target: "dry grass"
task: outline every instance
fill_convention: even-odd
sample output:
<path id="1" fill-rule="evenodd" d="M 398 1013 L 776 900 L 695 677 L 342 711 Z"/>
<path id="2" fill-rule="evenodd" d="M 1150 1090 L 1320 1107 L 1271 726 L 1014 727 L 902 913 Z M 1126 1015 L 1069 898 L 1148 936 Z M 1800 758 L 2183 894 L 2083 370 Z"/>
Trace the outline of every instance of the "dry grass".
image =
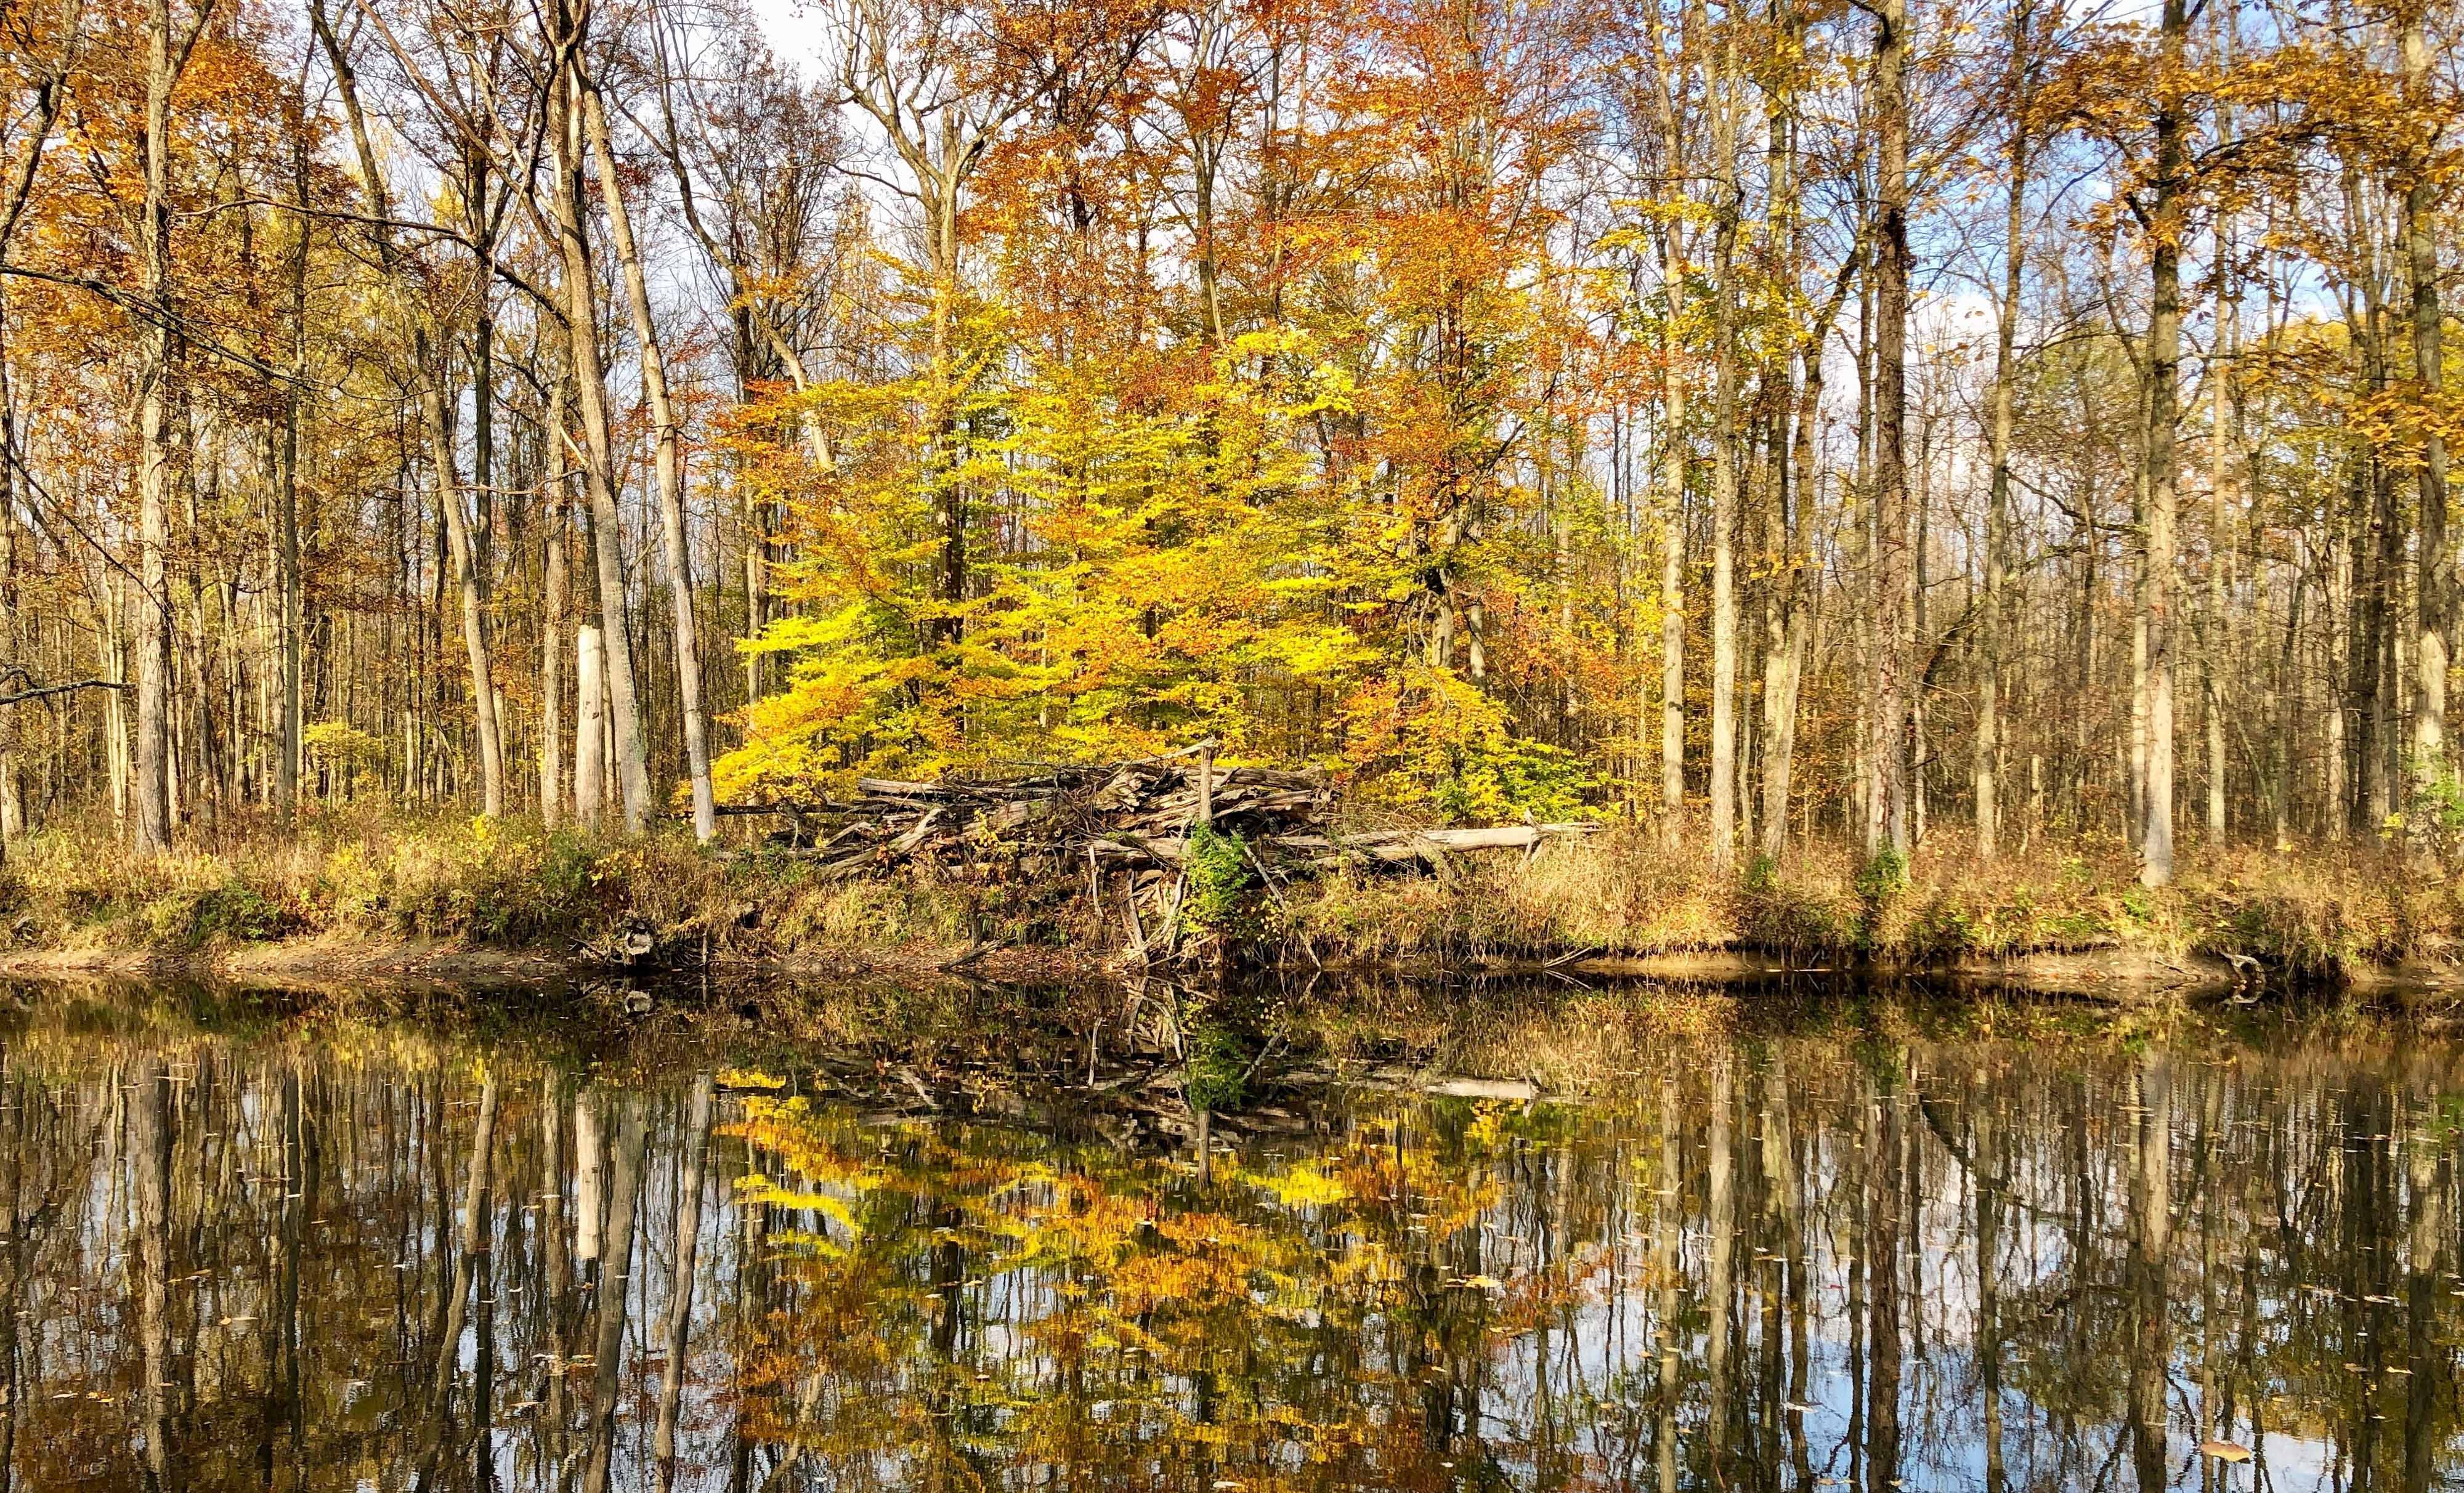
<path id="1" fill-rule="evenodd" d="M 1441 880 L 1333 877 L 1294 899 L 1286 938 L 1320 961 L 1457 962 L 1492 958 L 1550 958 L 1576 949 L 1642 955 L 1735 949 L 1811 958 L 1862 957 L 1909 967 L 2040 953 L 2123 948 L 2167 955 L 2247 955 L 2299 976 L 2329 977 L 2357 967 L 2464 958 L 2464 895 L 2444 866 L 2378 845 L 2282 852 L 2243 847 L 2185 854 L 2176 886 L 2155 891 L 2138 885 L 2136 860 L 2112 844 L 2038 846 L 1983 864 L 1961 834 L 1935 834 L 1903 868 L 1864 865 L 1852 847 L 1827 839 L 1799 846 L 1780 865 L 1757 861 L 1731 877 L 1713 873 L 1697 848 L 1669 849 L 1639 829 L 1617 828 L 1582 841 L 1562 842 L 1527 860 L 1505 855 L 1453 867 Z"/>
<path id="2" fill-rule="evenodd" d="M 2107 949 L 2245 955 L 2302 977 L 2326 977 L 2367 966 L 2464 960 L 2464 894 L 2443 867 L 2376 844 L 2282 853 L 2251 847 L 2185 854 L 2178 885 L 2157 892 L 2139 887 L 2129 854 L 2109 843 L 2035 847 L 1985 866 L 1958 834 L 1936 833 L 1896 877 L 1832 840 L 1803 845 L 1785 861 L 1715 875 L 1695 847 L 1667 849 L 1649 832 L 1622 826 L 1526 858 L 1508 853 L 1458 858 L 1439 878 L 1345 874 L 1289 888 L 1282 904 L 1259 907 L 1259 958 L 1295 963 L 1456 966 L 1485 959 L 1551 959 L 1577 950 L 1642 955 L 1751 950 L 1807 962 L 1858 958 L 1911 967 L 2044 952 Z M 925 874 L 874 881 L 819 882 L 800 860 L 757 850 L 710 855 L 675 832 L 628 841 L 541 830 L 535 823 L 311 815 L 291 834 L 261 824 L 176 854 L 140 862 L 100 824 L 60 826 L 14 845 L 0 877 L 0 946 L 47 951 L 180 952 L 303 938 L 394 937 L 549 953 L 589 947 L 623 930 L 650 930 L 667 956 L 765 959 L 946 949 L 979 940 L 1101 957 L 1116 938 L 1072 877 L 1039 886 Z"/>
<path id="3" fill-rule="evenodd" d="M 0 945 L 24 950 L 183 953 L 284 940 L 356 935 L 454 942 L 476 947 L 560 951 L 588 948 L 624 930 L 649 930 L 663 949 L 751 957 L 806 955 L 843 948 L 875 952 L 962 943 L 979 934 L 1011 942 L 1055 942 L 1074 933 L 1066 900 L 949 881 L 820 882 L 798 860 L 756 851 L 723 857 L 703 852 L 680 833 L 627 840 L 544 829 L 528 821 L 412 820 L 358 814 L 309 817 L 295 834 L 246 832 L 153 859 L 133 858 L 103 825 L 68 824 L 13 845 L 0 878 Z"/>

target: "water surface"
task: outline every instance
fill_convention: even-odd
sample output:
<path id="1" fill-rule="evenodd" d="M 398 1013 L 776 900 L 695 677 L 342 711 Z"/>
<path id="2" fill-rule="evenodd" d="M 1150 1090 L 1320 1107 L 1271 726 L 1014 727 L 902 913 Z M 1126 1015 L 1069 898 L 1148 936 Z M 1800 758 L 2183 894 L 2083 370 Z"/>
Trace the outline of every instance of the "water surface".
<path id="1" fill-rule="evenodd" d="M 883 1052 L 649 1028 L 603 1043 L 382 1020 L 199 1016 L 186 1000 L 36 999 L 0 1030 L 0 1457 L 17 1487 L 688 1489 L 1976 1488 L 2424 1489 L 2459 1484 L 2454 1150 L 2464 1089 L 2456 1046 L 2406 1026 L 2290 1020 L 2233 1029 L 2188 1017 L 2119 1036 L 2101 1017 L 1979 1015 L 1837 989 L 1765 1013 L 1646 1025 L 1575 1100 L 1430 1096 L 1407 1049 L 1366 1065 L 1373 1087 L 1273 1081 L 1297 1044 L 1169 1033 L 1110 993 L 1081 993 L 1039 1031 L 1010 1009 L 970 1044 Z M 1181 1096 L 1193 1045 L 1243 1090 L 1199 1146 Z"/>

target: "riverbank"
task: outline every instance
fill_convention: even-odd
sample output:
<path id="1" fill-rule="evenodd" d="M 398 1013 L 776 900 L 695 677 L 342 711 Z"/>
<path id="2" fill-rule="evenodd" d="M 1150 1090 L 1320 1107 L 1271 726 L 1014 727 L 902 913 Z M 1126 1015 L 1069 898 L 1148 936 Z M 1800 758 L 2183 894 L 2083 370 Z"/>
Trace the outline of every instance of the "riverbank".
<path id="1" fill-rule="evenodd" d="M 1954 836 L 1936 836 L 1905 865 L 1862 865 L 1847 846 L 1818 842 L 1727 877 L 1638 829 L 1614 827 L 1533 853 L 1445 856 L 1433 876 L 1355 867 L 1271 886 L 1242 872 L 1202 898 L 1182 941 L 1199 965 L 1451 974 L 1543 969 L 1608 976 L 1715 978 L 1855 968 L 2079 990 L 2264 983 L 2464 992 L 2464 896 L 2445 870 L 2383 845 L 2187 853 L 2175 887 L 2142 889 L 2127 854 L 2111 845 L 2035 846 L 1985 867 Z M 236 832 L 172 856 L 136 862 L 102 834 L 54 832 L 17 843 L 0 875 L 0 972 L 107 972 L 302 978 L 403 977 L 518 982 L 620 972 L 739 969 L 922 977 L 953 972 L 997 980 L 1078 979 L 1126 965 L 1141 936 L 1072 875 L 917 868 L 885 879 L 825 876 L 803 858 L 759 846 L 710 853 L 674 835 L 619 842 L 507 822 L 308 819 L 296 833 Z"/>

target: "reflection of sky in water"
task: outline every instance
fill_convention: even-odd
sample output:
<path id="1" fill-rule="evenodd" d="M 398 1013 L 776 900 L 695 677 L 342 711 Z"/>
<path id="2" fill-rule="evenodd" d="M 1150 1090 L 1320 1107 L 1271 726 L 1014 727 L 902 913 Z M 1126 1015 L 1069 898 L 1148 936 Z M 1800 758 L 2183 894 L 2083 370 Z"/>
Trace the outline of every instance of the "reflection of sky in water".
<path id="1" fill-rule="evenodd" d="M 1975 1169 L 1996 1173 L 2002 1448 L 2009 1488 L 2137 1487 L 2128 1409 L 2147 1324 L 2137 1285 L 2144 1093 L 2160 1094 L 2167 1208 L 2164 1481 L 2187 1488 L 2435 1487 L 2455 1475 L 2453 1216 L 2434 1215 L 2425 1438 L 2408 1446 L 2414 1381 L 2347 1370 L 2408 1364 L 2414 1210 L 2455 1190 L 2448 1127 L 2424 1131 L 2452 1089 L 2453 1052 L 2423 1041 L 2180 1052 L 2151 1067 L 2120 1046 L 1903 1041 L 1891 1065 L 1923 1104 L 1884 1098 L 1852 1034 L 1682 1043 L 1663 1053 L 1668 1083 L 1541 1109 L 1367 1094 L 1318 1101 L 1319 1135 L 1225 1144 L 1210 1191 L 1178 1155 L 821 1103 L 797 1112 L 719 1095 L 702 1174 L 685 1356 L 663 1406 L 688 1158 L 689 1069 L 632 1089 L 544 1065 L 431 1051 L 186 1039 L 171 1046 L 36 1028 L 5 1040 L 0 1145 L 13 1338 L 5 1350 L 17 1486 L 141 1486 L 152 1437 L 176 1452 L 172 1487 L 410 1485 L 534 1488 L 656 1487 L 660 1413 L 673 1416 L 679 1488 L 1026 1486 L 1310 1488 L 1343 1486 L 1659 1487 L 1662 1416 L 1673 1417 L 1680 1486 L 1787 1486 L 1871 1481 L 1875 1283 L 1854 1285 L 1855 1253 L 1897 1213 L 1901 1487 L 1986 1487 Z M 632 1163 L 634 1255 L 620 1296 L 580 1289 L 583 1197 L 602 1199 L 610 1241 Z M 481 1255 L 458 1247 L 483 1070 L 496 1098 Z M 1715 1174 L 1732 1233 L 1725 1377 L 1711 1372 Z M 1662 1209 L 1678 1266 L 1677 1399 L 1661 1391 Z M 165 1124 L 168 1227 L 149 1226 L 144 1137 Z M 612 1374 L 591 1357 L 603 1312 L 621 1300 L 624 1350 Z M 2224 1434 L 2257 1455 L 2231 1467 L 2200 1456 L 2202 1437 Z M 2428 1133 L 2434 1184 L 2417 1194 L 2408 1169 Z M 1711 1124 L 1717 1073 L 1731 1098 L 1724 1140 Z"/>

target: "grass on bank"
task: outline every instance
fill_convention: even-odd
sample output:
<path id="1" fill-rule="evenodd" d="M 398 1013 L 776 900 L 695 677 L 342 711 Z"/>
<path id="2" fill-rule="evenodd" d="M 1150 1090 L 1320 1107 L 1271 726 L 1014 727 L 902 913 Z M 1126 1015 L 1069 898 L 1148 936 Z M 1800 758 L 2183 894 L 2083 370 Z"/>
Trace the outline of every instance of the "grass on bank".
<path id="1" fill-rule="evenodd" d="M 1226 883 L 1217 926 L 1256 962 L 1438 966 L 1596 951 L 1638 955 L 1751 949 L 1807 963 L 1865 958 L 1914 966 L 2039 953 L 2125 948 L 2174 958 L 2194 954 L 2247 955 L 2301 977 L 2327 977 L 2369 966 L 2464 959 L 2464 893 L 2445 867 L 2379 843 L 2279 852 L 2241 847 L 2186 851 L 2175 887 L 2144 889 L 2125 847 L 2102 842 L 2035 847 L 1984 866 L 1956 833 L 1936 833 L 1904 867 L 1867 865 L 1847 845 L 1819 840 L 1726 877 L 1711 874 L 1697 848 L 1665 849 L 1649 830 L 1620 826 L 1527 857 L 1511 852 L 1458 857 L 1435 878 L 1347 872 L 1268 892 Z M 757 849 L 710 856 L 675 830 L 633 841 L 542 829 L 533 822 L 405 817 L 358 812 L 303 816 L 294 831 L 255 822 L 151 861 L 130 857 L 105 822 L 64 824 L 11 845 L 0 874 L 0 946 L 45 951 L 189 952 L 290 939 L 398 938 L 557 953 L 604 947 L 627 931 L 650 932 L 663 958 L 789 958 L 830 953 L 943 950 L 980 941 L 1104 956 L 1120 941 L 1070 875 L 1026 884 L 961 871 L 824 882 L 797 859 Z"/>
<path id="2" fill-rule="evenodd" d="M 1628 955 L 1751 950 L 1806 961 L 1860 958 L 1915 966 L 2035 954 L 2124 948 L 2163 955 L 2245 955 L 2302 977 L 2330 977 L 2366 966 L 2464 959 L 2464 894 L 2445 866 L 2378 844 L 2276 851 L 2247 846 L 2184 852 L 2174 886 L 2155 890 L 2139 885 L 2137 861 L 2123 845 L 2094 842 L 2036 847 L 1982 864 L 1965 835 L 1937 832 L 1903 865 L 1866 863 L 1850 845 L 1821 839 L 1796 846 L 1783 863 L 1756 859 L 1732 877 L 1712 875 L 1698 848 L 1667 849 L 1649 829 L 1623 827 L 1546 847 L 1539 855 L 1463 858 L 1434 880 L 1337 876 L 1292 898 L 1286 938 L 1320 960 L 1446 961 L 1552 956 L 1576 949 Z"/>
<path id="3" fill-rule="evenodd" d="M 148 860 L 132 857 L 104 822 L 56 827 L 11 845 L 0 876 L 0 946 L 23 950 L 185 953 L 294 939 L 358 937 L 451 942 L 475 947 L 561 953 L 610 947 L 625 933 L 647 930 L 662 955 L 781 957 L 839 949 L 889 952 L 997 938 L 1006 943 L 1061 944 L 1079 936 L 1079 909 L 1067 894 L 1032 896 L 962 879 L 826 882 L 795 858 L 753 849 L 722 858 L 704 853 L 679 831 L 630 840 L 540 827 L 535 821 L 410 818 L 358 812 L 303 816 L 293 832 L 268 819 Z"/>

